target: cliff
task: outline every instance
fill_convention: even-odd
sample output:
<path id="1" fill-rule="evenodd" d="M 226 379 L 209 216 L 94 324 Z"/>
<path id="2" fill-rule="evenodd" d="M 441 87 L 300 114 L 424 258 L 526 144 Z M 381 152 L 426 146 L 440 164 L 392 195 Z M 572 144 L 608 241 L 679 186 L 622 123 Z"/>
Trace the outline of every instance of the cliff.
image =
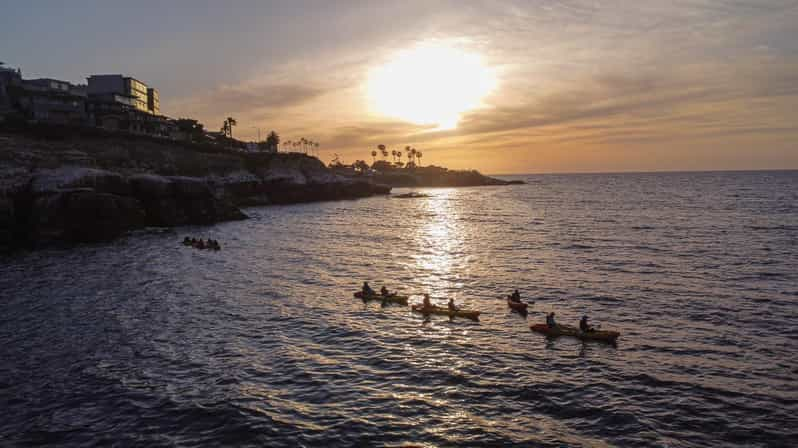
<path id="1" fill-rule="evenodd" d="M 317 159 L 300 154 L 247 154 L 204 147 L 198 147 L 144 137 L 109 135 L 75 135 L 68 133 L 44 139 L 38 136 L 0 131 L 0 251 L 23 247 L 33 248 L 60 243 L 104 241 L 115 238 L 130 230 L 150 226 L 177 226 L 191 224 L 209 224 L 221 221 L 246 218 L 239 206 L 278 204 L 355 198 L 391 192 L 389 187 L 334 174 Z"/>

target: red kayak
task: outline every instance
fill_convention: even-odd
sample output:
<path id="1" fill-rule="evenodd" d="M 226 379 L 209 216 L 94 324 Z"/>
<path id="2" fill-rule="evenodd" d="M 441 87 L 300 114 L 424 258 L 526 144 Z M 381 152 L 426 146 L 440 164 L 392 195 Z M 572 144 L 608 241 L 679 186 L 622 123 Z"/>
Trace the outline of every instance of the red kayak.
<path id="1" fill-rule="evenodd" d="M 583 332 L 577 328 L 563 325 L 557 325 L 556 327 L 552 328 L 545 324 L 535 324 L 529 327 L 531 330 L 545 335 L 550 337 L 569 336 L 575 337 L 584 340 L 593 340 L 611 343 L 615 343 L 620 334 L 619 332 L 615 331 L 596 330 L 587 332 Z"/>
<path id="2" fill-rule="evenodd" d="M 518 302 L 512 301 L 508 296 L 507 301 L 507 303 L 510 308 L 519 312 L 527 312 L 528 304 L 529 303 Z"/>

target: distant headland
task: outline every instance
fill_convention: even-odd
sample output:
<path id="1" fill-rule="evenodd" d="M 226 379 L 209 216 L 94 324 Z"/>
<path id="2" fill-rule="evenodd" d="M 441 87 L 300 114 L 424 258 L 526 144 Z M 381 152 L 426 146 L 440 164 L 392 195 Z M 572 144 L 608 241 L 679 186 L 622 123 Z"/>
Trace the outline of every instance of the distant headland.
<path id="1" fill-rule="evenodd" d="M 337 156 L 328 166 L 334 172 L 352 179 L 367 179 L 374 183 L 396 187 L 445 187 L 488 186 L 521 184 L 525 183 L 519 180 L 507 181 L 486 176 L 475 170 L 452 170 L 437 166 L 422 166 L 421 161 L 423 153 L 407 145 L 404 150 L 393 150 L 389 152 L 385 145 L 378 145 L 376 150 L 371 151 L 372 165 L 363 160 L 358 160 L 351 164 L 343 164 Z M 407 162 L 403 162 L 403 156 L 407 156 Z M 381 160 L 377 160 L 378 156 L 382 156 Z M 391 161 L 387 160 L 390 155 Z"/>

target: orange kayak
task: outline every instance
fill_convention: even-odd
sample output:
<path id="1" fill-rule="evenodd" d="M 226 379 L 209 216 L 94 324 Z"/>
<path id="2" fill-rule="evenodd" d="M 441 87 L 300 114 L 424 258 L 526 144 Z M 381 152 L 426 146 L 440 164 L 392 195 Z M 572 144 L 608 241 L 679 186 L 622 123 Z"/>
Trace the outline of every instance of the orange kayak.
<path id="1" fill-rule="evenodd" d="M 508 296 L 507 301 L 507 303 L 510 308 L 517 311 L 522 312 L 527 312 L 528 304 L 529 303 L 518 302 L 512 301 Z"/>
<path id="2" fill-rule="evenodd" d="M 545 324 L 535 324 L 530 327 L 531 330 L 545 335 L 550 337 L 569 336 L 578 338 L 582 340 L 591 340 L 614 343 L 620 335 L 620 333 L 616 331 L 610 331 L 598 330 L 587 332 L 583 332 L 577 328 L 563 325 L 557 325 L 556 327 L 552 328 Z"/>

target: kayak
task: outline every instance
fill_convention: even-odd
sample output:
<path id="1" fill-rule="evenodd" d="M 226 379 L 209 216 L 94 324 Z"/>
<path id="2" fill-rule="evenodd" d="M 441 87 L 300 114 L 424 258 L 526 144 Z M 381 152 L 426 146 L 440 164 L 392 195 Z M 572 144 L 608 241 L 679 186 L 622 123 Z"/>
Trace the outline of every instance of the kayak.
<path id="1" fill-rule="evenodd" d="M 470 310 L 457 310 L 453 311 L 448 309 L 448 308 L 433 306 L 426 308 L 422 305 L 413 305 L 412 310 L 423 314 L 430 315 L 428 314 L 445 315 L 451 317 L 462 317 L 477 320 L 480 314 L 480 311 Z"/>
<path id="2" fill-rule="evenodd" d="M 364 300 L 368 300 L 383 301 L 407 305 L 409 297 L 407 296 L 402 296 L 395 294 L 384 296 L 379 294 L 369 295 L 364 297 L 362 291 L 354 293 L 354 297 L 359 298 Z"/>
<path id="3" fill-rule="evenodd" d="M 614 343 L 620 335 L 620 333 L 616 331 L 610 331 L 598 330 L 587 332 L 581 332 L 578 328 L 562 325 L 557 325 L 557 327 L 552 329 L 547 324 L 535 324 L 530 327 L 531 330 L 551 337 L 570 336 L 585 340 L 593 340 Z"/>
<path id="4" fill-rule="evenodd" d="M 528 304 L 529 303 L 517 302 L 512 301 L 509 297 L 507 299 L 507 303 L 510 308 L 517 311 L 522 312 L 527 312 Z"/>

